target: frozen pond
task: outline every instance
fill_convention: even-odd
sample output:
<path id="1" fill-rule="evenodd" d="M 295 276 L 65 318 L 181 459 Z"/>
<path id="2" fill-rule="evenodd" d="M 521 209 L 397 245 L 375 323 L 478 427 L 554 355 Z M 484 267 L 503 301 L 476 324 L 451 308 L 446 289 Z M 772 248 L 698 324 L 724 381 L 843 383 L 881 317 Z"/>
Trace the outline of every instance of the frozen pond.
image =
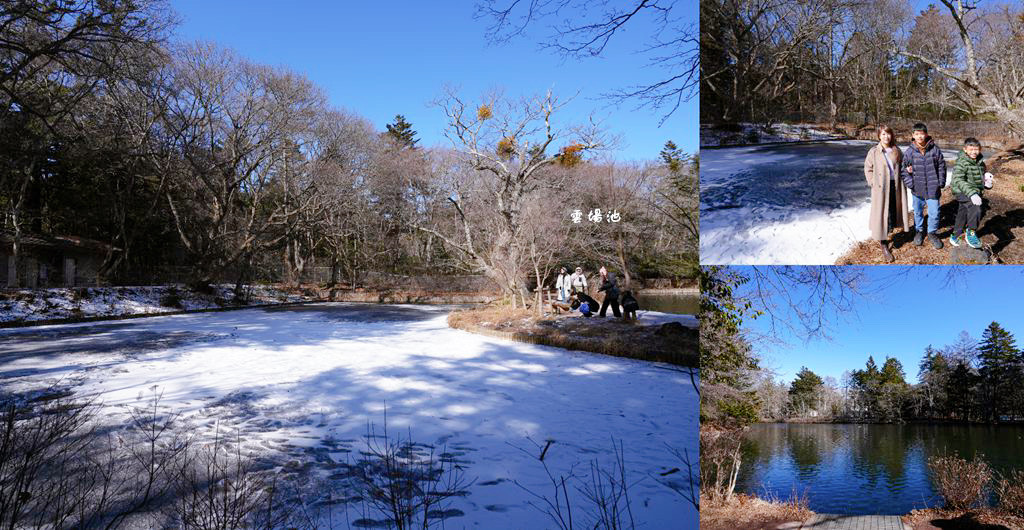
<path id="1" fill-rule="evenodd" d="M 708 149 L 701 151 L 700 190 L 700 242 L 701 262 L 708 264 L 832 264 L 855 243 L 871 237 L 867 224 L 870 208 L 870 189 L 864 179 L 863 168 L 864 158 L 874 142 L 849 140 L 832 142 Z M 943 150 L 951 168 L 956 151 Z"/>
<path id="2" fill-rule="evenodd" d="M 547 515 L 527 503 L 540 503 L 530 492 L 553 497 L 552 484 L 538 458 L 541 447 L 551 440 L 544 462 L 557 477 L 571 470 L 585 479 L 594 461 L 607 468 L 614 463 L 612 440 L 622 443 L 626 473 L 634 486 L 628 491 L 636 524 L 648 528 L 697 528 L 696 510 L 678 490 L 688 485 L 683 463 L 672 451 L 697 455 L 698 404 L 688 372 L 679 367 L 498 340 L 446 327 L 447 308 L 350 304 L 312 304 L 282 308 L 179 315 L 125 321 L 0 330 L 0 392 L 10 395 L 36 392 L 46 388 L 70 388 L 79 397 L 94 397 L 102 402 L 102 419 L 115 425 L 126 420 L 128 406 L 143 405 L 153 393 L 162 393 L 161 405 L 182 413 L 182 424 L 202 437 L 215 431 L 239 433 L 244 449 L 272 462 L 303 461 L 324 483 L 313 494 L 330 490 L 330 466 L 359 454 L 369 423 L 382 427 L 386 408 L 388 429 L 456 457 L 471 485 L 466 496 L 454 498 L 446 528 L 546 528 L 552 525 Z M 584 516 L 584 495 L 569 488 L 579 518 Z M 352 521 L 361 508 L 352 505 Z"/>

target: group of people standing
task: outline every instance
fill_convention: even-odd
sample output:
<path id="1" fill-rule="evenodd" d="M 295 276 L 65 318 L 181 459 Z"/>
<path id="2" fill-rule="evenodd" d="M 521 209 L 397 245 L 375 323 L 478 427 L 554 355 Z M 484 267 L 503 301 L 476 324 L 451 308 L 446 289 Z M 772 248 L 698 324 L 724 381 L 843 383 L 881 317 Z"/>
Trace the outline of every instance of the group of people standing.
<path id="1" fill-rule="evenodd" d="M 877 130 L 879 143 L 871 148 L 866 157 L 864 167 L 865 177 L 871 188 L 871 208 L 869 222 L 873 240 L 878 241 L 886 262 L 894 262 L 889 243 L 889 234 L 895 227 L 909 232 L 908 219 L 907 189 L 912 197 L 915 235 L 913 244 L 922 246 L 926 237 L 935 249 L 940 249 L 944 246 L 937 234 L 939 221 L 939 201 L 942 189 L 946 186 L 947 165 L 941 151 L 929 134 L 925 123 L 913 125 L 911 145 L 902 151 L 897 147 L 895 134 L 889 126 L 881 125 Z M 958 207 L 953 231 L 949 241 L 954 246 L 967 245 L 974 248 L 981 248 L 981 242 L 976 233 L 980 224 L 983 191 L 993 186 L 993 174 L 987 173 L 978 139 L 967 138 L 954 166 L 951 186 Z"/>
<path id="2" fill-rule="evenodd" d="M 636 310 L 640 308 L 630 289 L 620 293 L 615 272 L 608 272 L 604 265 L 599 270 L 600 284 L 597 292 L 605 292 L 603 301 L 599 304 L 595 299 L 588 294 L 588 283 L 582 267 L 576 267 L 572 274 L 568 274 L 566 268 L 562 267 L 556 280 L 556 286 L 558 302 L 566 305 L 573 310 L 579 310 L 583 316 L 590 317 L 596 312 L 599 317 L 606 317 L 607 308 L 611 307 L 614 317 L 621 317 L 624 310 L 627 318 L 636 318 Z M 622 311 L 620 311 L 620 294 L 622 305 Z"/>

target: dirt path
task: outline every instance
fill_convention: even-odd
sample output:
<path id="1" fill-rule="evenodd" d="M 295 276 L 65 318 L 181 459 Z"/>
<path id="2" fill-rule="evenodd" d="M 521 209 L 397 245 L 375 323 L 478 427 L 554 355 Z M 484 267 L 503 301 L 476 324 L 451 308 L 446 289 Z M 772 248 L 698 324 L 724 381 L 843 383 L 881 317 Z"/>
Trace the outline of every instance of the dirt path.
<path id="1" fill-rule="evenodd" d="M 997 175 L 996 187 L 986 193 L 982 220 L 978 232 L 984 248 L 991 251 L 994 263 L 1015 264 L 1024 264 L 1024 145 L 1017 149 L 995 156 L 988 169 Z M 947 264 L 951 262 L 951 247 L 949 240 L 955 219 L 958 204 L 948 188 L 943 191 L 941 198 L 938 236 L 943 240 L 943 249 L 935 249 L 926 241 L 924 245 L 919 247 L 912 244 L 913 234 L 894 231 L 892 235 L 894 264 Z M 871 264 L 885 264 L 882 254 L 875 240 L 865 240 L 860 242 L 837 260 L 836 265 Z"/>

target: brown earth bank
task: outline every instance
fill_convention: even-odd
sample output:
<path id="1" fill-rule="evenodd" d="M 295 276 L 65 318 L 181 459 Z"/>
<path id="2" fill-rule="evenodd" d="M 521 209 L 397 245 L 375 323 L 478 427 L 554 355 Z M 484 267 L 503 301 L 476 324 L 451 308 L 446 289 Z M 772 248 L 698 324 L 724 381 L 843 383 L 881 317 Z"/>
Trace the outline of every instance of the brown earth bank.
<path id="1" fill-rule="evenodd" d="M 399 304 L 467 304 L 488 303 L 499 299 L 500 295 L 492 293 L 469 292 L 465 293 L 416 290 L 397 290 L 365 289 L 360 288 L 356 289 L 321 289 L 318 295 L 320 299 L 328 301 L 349 302 L 361 302 Z"/>
<path id="2" fill-rule="evenodd" d="M 996 175 L 995 187 L 985 192 L 983 215 L 978 233 L 984 249 L 991 253 L 993 263 L 1024 264 L 1024 143 L 1017 148 L 999 153 L 988 159 L 988 170 Z M 913 244 L 913 232 L 893 231 L 890 236 L 893 247 L 894 264 L 940 264 L 963 263 L 953 259 L 953 246 L 949 243 L 958 205 L 949 188 L 943 190 L 940 200 L 939 229 L 937 233 L 943 242 L 943 249 L 936 249 L 927 241 L 920 247 Z M 836 265 L 873 264 L 886 264 L 879 245 L 873 239 L 860 242 L 837 260 Z M 909 212 L 909 224 L 913 224 L 912 212 Z"/>
<path id="3" fill-rule="evenodd" d="M 633 322 L 611 317 L 601 318 L 597 317 L 587 318 L 570 314 L 539 316 L 533 311 L 493 305 L 485 307 L 453 311 L 448 318 L 449 327 L 510 340 L 651 361 L 662 362 L 689 367 L 696 367 L 698 362 L 698 331 L 674 322 L 660 325 L 645 325 L 642 321 Z"/>
<path id="4" fill-rule="evenodd" d="M 1024 518 L 1015 516 L 996 513 L 990 510 L 947 510 L 931 508 L 929 509 L 916 510 L 907 515 L 903 516 L 903 522 L 914 530 L 1017 530 L 1024 529 Z"/>
<path id="5" fill-rule="evenodd" d="M 713 501 L 701 495 L 700 503 L 700 530 L 775 530 L 781 528 L 799 528 L 801 522 L 806 521 L 815 514 L 798 500 L 785 502 L 765 500 L 748 494 L 734 494 L 728 501 L 724 500 Z"/>

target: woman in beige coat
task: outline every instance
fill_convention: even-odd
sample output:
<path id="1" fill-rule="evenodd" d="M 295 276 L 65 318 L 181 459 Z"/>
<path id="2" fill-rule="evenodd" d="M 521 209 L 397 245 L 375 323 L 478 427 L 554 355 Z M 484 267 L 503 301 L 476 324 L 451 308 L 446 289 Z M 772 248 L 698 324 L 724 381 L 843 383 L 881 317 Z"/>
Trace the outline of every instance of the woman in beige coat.
<path id="1" fill-rule="evenodd" d="M 899 173 L 902 161 L 902 153 L 895 145 L 895 135 L 890 127 L 881 124 L 878 128 L 879 143 L 871 148 L 866 157 L 864 169 L 866 179 L 871 188 L 871 206 L 869 224 L 873 239 L 878 241 L 886 262 L 892 263 L 894 259 L 889 247 L 888 234 L 892 228 L 899 228 L 905 231 L 909 229 L 907 221 L 907 198 L 906 189 Z"/>

